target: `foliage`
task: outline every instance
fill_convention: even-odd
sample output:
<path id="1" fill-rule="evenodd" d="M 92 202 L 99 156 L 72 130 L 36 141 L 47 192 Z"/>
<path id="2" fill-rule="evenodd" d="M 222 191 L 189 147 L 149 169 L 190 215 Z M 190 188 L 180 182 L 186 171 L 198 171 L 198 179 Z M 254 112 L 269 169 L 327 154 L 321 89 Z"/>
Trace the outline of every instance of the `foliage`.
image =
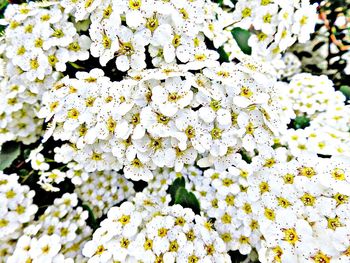
<path id="1" fill-rule="evenodd" d="M 250 55 L 252 51 L 250 46 L 248 44 L 248 40 L 251 34 L 246 30 L 238 27 L 231 29 L 231 32 L 238 45 L 243 52 L 248 55 Z"/>
<path id="2" fill-rule="evenodd" d="M 2 147 L 0 154 L 0 171 L 1 171 L 9 167 L 20 154 L 20 144 L 15 142 L 6 142 Z"/>
<path id="3" fill-rule="evenodd" d="M 199 214 L 200 212 L 200 205 L 198 200 L 195 195 L 191 192 L 188 192 L 185 187 L 185 178 L 181 177 L 174 180 L 173 184 L 169 187 L 168 192 L 171 196 L 172 200 L 170 204 L 179 204 L 183 207 L 191 208 L 195 213 Z"/>

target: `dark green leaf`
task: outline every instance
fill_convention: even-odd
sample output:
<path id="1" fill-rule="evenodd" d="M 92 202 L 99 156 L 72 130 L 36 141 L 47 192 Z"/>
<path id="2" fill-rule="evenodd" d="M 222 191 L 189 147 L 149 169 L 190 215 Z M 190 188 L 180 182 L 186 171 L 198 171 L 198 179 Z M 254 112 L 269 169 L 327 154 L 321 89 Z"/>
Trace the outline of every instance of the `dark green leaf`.
<path id="1" fill-rule="evenodd" d="M 21 4 L 27 2 L 26 0 L 10 0 L 6 1 L 9 2 L 11 4 Z M 36 0 L 31 0 L 34 1 Z"/>
<path id="2" fill-rule="evenodd" d="M 229 56 L 225 51 L 223 47 L 222 46 L 218 48 L 218 50 L 220 57 L 220 62 L 229 62 Z"/>
<path id="3" fill-rule="evenodd" d="M 182 177 L 178 177 L 180 178 L 175 179 L 171 186 L 169 188 L 167 192 L 171 195 L 172 203 L 174 202 L 176 193 L 179 188 L 181 187 L 185 187 L 185 179 Z"/>
<path id="4" fill-rule="evenodd" d="M 11 165 L 16 158 L 20 155 L 20 146 L 18 143 L 14 142 L 8 142 L 2 145 L 2 149 L 0 153 L 0 170 L 3 170 Z"/>
<path id="5" fill-rule="evenodd" d="M 251 51 L 251 47 L 248 44 L 248 40 L 251 34 L 250 32 L 244 29 L 238 27 L 231 29 L 231 32 L 238 45 L 244 54 L 251 55 L 252 49 Z"/>
<path id="6" fill-rule="evenodd" d="M 183 207 L 186 208 L 190 208 L 195 212 L 193 213 L 199 214 L 200 212 L 200 205 L 198 200 L 195 195 L 191 192 L 188 192 L 184 187 L 180 187 L 176 192 L 175 199 L 175 204 L 179 204 Z"/>
<path id="7" fill-rule="evenodd" d="M 238 152 L 241 154 L 243 160 L 247 162 L 247 163 L 251 163 L 252 161 L 252 159 L 248 152 L 243 149 Z"/>
<path id="8" fill-rule="evenodd" d="M 244 255 L 240 254 L 238 250 L 234 250 L 236 251 L 229 251 L 229 253 L 231 260 L 232 263 L 240 263 L 244 261 L 247 257 L 247 255 Z"/>
<path id="9" fill-rule="evenodd" d="M 310 124 L 310 119 L 308 117 L 304 116 L 298 116 L 294 119 L 293 124 L 295 129 L 303 129 L 309 126 Z"/>
<path id="10" fill-rule="evenodd" d="M 25 149 L 23 152 L 23 158 L 26 159 L 29 157 L 31 150 L 32 149 Z"/>
<path id="11" fill-rule="evenodd" d="M 345 95 L 347 99 L 350 99 L 350 86 L 349 86 L 344 85 L 340 87 L 340 91 Z"/>
<path id="12" fill-rule="evenodd" d="M 3 18 L 4 17 L 4 13 L 5 9 L 8 4 L 8 1 L 4 0 L 0 0 L 0 18 Z M 1 33 L 5 30 L 5 26 L 1 25 L 0 26 L 0 33 Z"/>
<path id="13" fill-rule="evenodd" d="M 8 5 L 8 1 L 6 0 L 0 0 L 0 10 L 3 11 L 3 9 L 6 9 L 4 8 Z M 3 17 L 3 13 L 2 11 L 1 14 L 2 18 Z"/>
<path id="14" fill-rule="evenodd" d="M 23 177 L 29 174 L 29 173 L 30 172 L 25 169 L 21 169 L 17 172 L 18 174 L 18 175 Z"/>
<path id="15" fill-rule="evenodd" d="M 98 224 L 93 212 L 91 208 L 86 204 L 82 204 L 83 209 L 87 210 L 89 212 L 88 223 L 94 230 L 98 228 Z"/>

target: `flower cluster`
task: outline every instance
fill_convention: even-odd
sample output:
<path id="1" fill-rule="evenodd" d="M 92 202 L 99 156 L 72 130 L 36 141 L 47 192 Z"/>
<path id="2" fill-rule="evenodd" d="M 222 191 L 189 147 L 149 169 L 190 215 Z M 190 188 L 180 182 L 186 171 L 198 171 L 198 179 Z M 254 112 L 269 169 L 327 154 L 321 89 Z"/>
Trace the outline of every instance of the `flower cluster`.
<path id="1" fill-rule="evenodd" d="M 262 261 L 269 262 L 276 260 L 286 262 L 314 260 L 316 262 L 349 262 L 349 212 L 348 195 L 350 188 L 348 159 L 324 159 L 313 156 L 305 157 L 286 164 L 278 165 L 272 169 L 266 168 L 257 173 L 256 179 L 259 183 L 258 195 L 260 200 L 257 210 L 259 217 L 259 228 L 265 239 L 259 252 Z M 276 176 L 267 178 L 272 172 Z"/>
<path id="2" fill-rule="evenodd" d="M 298 57 L 291 52 L 285 52 L 282 57 L 274 59 L 273 61 L 273 65 L 277 73 L 279 79 L 287 79 L 301 72 L 301 62 Z"/>
<path id="3" fill-rule="evenodd" d="M 79 198 L 84 202 L 90 205 L 95 216 L 100 217 L 104 214 L 106 214 L 109 208 L 127 199 L 135 193 L 132 183 L 128 181 L 121 175 L 116 172 L 110 171 L 102 172 L 88 173 L 88 177 L 86 181 L 80 185 L 75 187 L 75 191 Z M 82 170 L 78 170 L 73 172 L 76 173 L 82 174 Z"/>
<path id="4" fill-rule="evenodd" d="M 175 0 L 165 1 L 145 0 L 124 0 L 118 1 L 107 0 L 103 1 L 91 1 L 87 4 L 83 0 L 69 4 L 61 3 L 67 10 L 71 10 L 77 20 L 90 18 L 91 22 L 89 33 L 92 41 L 91 50 L 91 55 L 98 58 L 102 66 L 115 59 L 116 68 L 121 71 L 126 71 L 130 68 L 138 70 L 146 68 L 146 49 L 152 58 L 152 64 L 157 67 L 163 64 L 174 63 L 190 63 L 194 67 L 206 64 L 218 58 L 218 54 L 214 51 L 208 49 L 204 41 L 205 36 L 213 41 L 217 48 L 228 39 L 229 32 L 223 31 L 224 27 L 230 24 L 232 18 L 214 3 L 206 0 L 200 0 L 180 2 Z"/>
<path id="5" fill-rule="evenodd" d="M 305 43 L 313 32 L 317 18 L 317 5 L 308 0 L 240 0 L 234 1 L 186 0 L 63 0 L 43 3 L 31 1 L 21 5 L 9 4 L 0 23 L 6 27 L 0 41 L 0 147 L 7 148 L 6 141 L 18 141 L 18 148 L 9 154 L 9 165 L 0 163 L 0 186 L 0 260 L 11 263 L 134 262 L 206 262 L 231 262 L 233 250 L 245 255 L 257 253 L 261 263 L 282 262 L 350 262 L 350 132 L 350 108 L 339 86 L 339 76 L 332 77 L 329 71 L 305 73 L 305 63 L 297 51 L 304 46 L 288 49 L 297 42 Z M 7 154 L 0 151 L 0 160 Z"/>
<path id="6" fill-rule="evenodd" d="M 151 171 L 158 167 L 173 167 L 180 172 L 185 164 L 193 164 L 200 153 L 209 163 L 226 159 L 241 148 L 252 151 L 260 144 L 272 144 L 272 139 L 284 126 L 278 123 L 280 111 L 279 104 L 274 100 L 273 77 L 269 76 L 261 64 L 246 59 L 237 64 L 225 63 L 214 68 L 205 68 L 202 73 L 193 74 L 179 70 L 166 73 L 160 70 L 147 70 L 137 74 L 133 71 L 131 77 L 118 82 L 112 81 L 99 69 L 93 69 L 89 73 L 78 72 L 75 79 L 65 77 L 43 96 L 43 106 L 39 112 L 39 116 L 51 121 L 51 128 L 47 135 L 52 134 L 55 140 L 68 140 L 74 146 L 69 154 L 60 154 L 68 161 L 74 160 L 84 167 L 86 171 L 92 171 L 109 169 L 118 170 L 124 166 L 125 177 L 135 180 L 150 180 L 153 176 Z M 65 146 L 56 152 L 66 151 L 69 146 Z"/>
<path id="7" fill-rule="evenodd" d="M 91 235 L 92 229 L 86 225 L 86 220 L 88 216 L 88 211 L 84 210 L 79 206 L 77 206 L 78 200 L 76 194 L 69 194 L 65 193 L 61 198 L 55 199 L 54 204 L 48 207 L 38 220 L 33 222 L 24 229 L 24 234 L 17 241 L 14 251 L 6 262 L 64 262 L 68 263 L 75 262 L 82 262 L 83 258 L 81 251 L 85 243 L 87 238 Z"/>
<path id="8" fill-rule="evenodd" d="M 19 177 L 15 174 L 7 175 L 0 171 L 0 204 L 1 202 L 0 211 L 0 239 L 1 237 L 0 253 L 1 257 L 6 257 L 12 253 L 12 243 L 16 241 L 23 233 L 23 230 L 27 223 L 31 223 L 38 209 L 38 208 L 33 202 L 33 198 L 35 194 L 34 190 L 30 190 L 28 186 L 22 185 L 18 182 Z"/>
<path id="9" fill-rule="evenodd" d="M 248 0 L 238 0 L 232 13 L 235 27 L 240 27 L 246 29 L 253 29 L 253 33 L 249 40 L 249 44 L 252 48 L 252 53 L 256 55 L 264 55 L 265 58 L 274 57 L 284 51 L 298 40 L 299 42 L 304 43 L 310 38 L 310 34 L 314 32 L 314 28 L 317 20 L 316 5 L 311 5 L 309 0 L 303 1 L 299 0 L 293 1 L 280 1 L 264 0 L 260 1 Z"/>
<path id="10" fill-rule="evenodd" d="M 294 111 L 297 116 L 303 114 L 310 118 L 314 118 L 319 113 L 328 110 L 337 106 L 344 105 L 345 97 L 340 91 L 334 91 L 333 82 L 324 75 L 318 76 L 307 73 L 301 73 L 293 76 L 288 84 L 281 82 L 277 83 L 279 87 L 278 92 L 282 99 L 288 100 L 289 106 Z M 291 116 L 292 119 L 295 116 Z"/>
<path id="11" fill-rule="evenodd" d="M 349 260 L 349 242 L 346 238 L 349 234 L 349 212 L 348 195 L 350 187 L 348 159 L 334 158 L 330 159 L 324 159 L 313 156 L 305 156 L 286 162 L 287 155 L 283 148 L 275 151 L 264 149 L 265 157 L 260 156 L 254 157 L 250 165 L 241 160 L 227 172 L 222 172 L 212 169 L 206 170 L 202 176 L 192 177 L 195 192 L 200 200 L 202 211 L 210 218 L 214 219 L 214 227 L 229 248 L 233 250 L 239 249 L 242 254 L 250 253 L 252 247 L 258 249 L 261 262 L 301 262 L 314 259 L 323 260 L 318 262 L 328 262 L 332 259 L 344 262 Z"/>
<path id="12" fill-rule="evenodd" d="M 208 221 L 202 216 L 195 215 L 191 209 L 183 208 L 179 205 L 171 206 L 162 205 L 156 202 L 152 197 L 140 193 L 131 201 L 125 202 L 119 207 L 113 207 L 109 210 L 107 219 L 101 222 L 101 227 L 96 230 L 91 241 L 88 241 L 83 248 L 83 254 L 90 259 L 88 262 L 111 262 L 115 261 L 126 262 L 135 262 L 139 261 L 148 262 L 215 262 L 230 262 L 230 258 L 226 252 L 226 248 L 225 244 L 218 234 L 212 227 L 212 223 Z"/>
<path id="13" fill-rule="evenodd" d="M 55 83 L 59 77 L 59 72 L 66 71 L 66 63 L 88 59 L 89 55 L 90 40 L 88 36 L 78 34 L 75 26 L 57 4 L 48 4 L 48 8 L 42 7 L 38 4 L 32 3 L 21 5 L 11 5 L 6 9 L 2 23 L 7 25 L 4 36 L 0 42 L 0 52 L 2 56 L 0 84 L 0 132 L 1 136 L 0 144 L 12 140 L 18 140 L 28 144 L 35 141 L 41 132 L 42 121 L 36 117 L 36 113 L 40 108 L 40 102 L 42 93 Z"/>
<path id="14" fill-rule="evenodd" d="M 285 118 L 290 120 L 300 116 L 310 118 L 310 126 L 303 129 L 294 130 L 290 128 L 282 137 L 280 142 L 288 144 L 289 147 L 294 155 L 298 155 L 307 151 L 327 155 L 350 155 L 350 137 L 349 130 L 350 120 L 349 116 L 350 112 L 350 107 L 346 103 L 346 97 L 339 91 L 335 91 L 332 81 L 328 79 L 326 75 L 316 76 L 307 73 L 294 74 L 289 83 L 279 82 L 276 85 L 280 97 L 284 104 L 284 114 Z"/>
<path id="15" fill-rule="evenodd" d="M 152 180 L 148 181 L 147 187 L 144 188 L 142 192 L 147 195 L 152 197 L 157 200 L 158 203 L 167 204 L 174 201 L 169 193 L 171 186 L 175 180 L 179 179 L 183 179 L 185 183 L 185 189 L 190 191 L 193 187 L 193 181 L 190 180 L 191 177 L 202 176 L 202 171 L 194 166 L 189 166 L 184 168 L 179 172 L 175 172 L 174 169 L 166 168 L 159 168 L 153 171 L 154 177 Z"/>

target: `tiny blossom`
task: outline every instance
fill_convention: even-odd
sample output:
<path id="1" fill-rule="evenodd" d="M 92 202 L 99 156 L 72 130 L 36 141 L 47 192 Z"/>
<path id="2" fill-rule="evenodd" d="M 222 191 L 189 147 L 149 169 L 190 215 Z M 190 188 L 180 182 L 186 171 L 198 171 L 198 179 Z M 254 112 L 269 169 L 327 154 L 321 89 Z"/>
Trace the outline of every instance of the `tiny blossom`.
<path id="1" fill-rule="evenodd" d="M 337 212 L 344 209 L 348 201 L 347 194 L 349 182 L 345 163 L 349 158 L 334 158 L 329 159 L 319 158 L 314 155 L 306 155 L 289 161 L 285 158 L 280 158 L 282 149 L 278 148 L 276 152 L 272 149 L 261 149 L 264 153 L 265 157 L 256 156 L 250 165 L 254 172 L 246 172 L 247 168 L 236 169 L 243 164 L 236 163 L 229 171 L 234 176 L 232 182 L 240 191 L 235 194 L 223 192 L 222 187 L 213 190 L 220 178 L 227 177 L 224 173 L 208 169 L 202 175 L 209 180 L 205 180 L 200 177 L 190 177 L 190 181 L 193 180 L 194 191 L 201 203 L 201 208 L 209 218 L 215 218 L 214 226 L 228 247 L 232 249 L 238 249 L 242 254 L 247 254 L 251 251 L 251 247 L 259 247 L 259 257 L 262 262 L 270 262 L 272 258 L 289 261 L 298 260 L 310 260 L 317 255 L 322 258 L 337 259 L 344 256 L 345 246 L 339 247 L 331 244 L 337 230 L 348 224 L 345 214 Z M 241 184 L 240 176 L 246 178 L 249 184 Z M 333 236 L 326 239 L 325 231 Z M 229 185 L 229 180 L 225 179 L 221 182 Z M 310 226 L 309 222 L 318 222 Z M 311 241 L 313 246 L 307 246 Z M 318 223 L 320 219 L 324 223 Z"/>
<path id="2" fill-rule="evenodd" d="M 279 96 L 284 102 L 285 106 L 283 109 L 286 121 L 294 119 L 298 116 L 310 118 L 310 122 L 309 126 L 302 130 L 289 129 L 281 138 L 281 142 L 288 144 L 293 154 L 297 155 L 306 151 L 327 155 L 349 155 L 349 144 L 350 140 L 348 129 L 350 119 L 348 118 L 349 107 L 346 103 L 346 97 L 340 92 L 335 90 L 333 86 L 333 82 L 324 75 L 319 76 L 315 76 L 308 73 L 301 73 L 295 75 L 291 78 L 289 83 L 283 82 L 277 82 L 276 87 L 279 91 Z"/>
<path id="3" fill-rule="evenodd" d="M 276 1 L 256 1 L 252 0 L 246 1 L 237 1 L 232 13 L 235 23 L 235 27 L 240 27 L 246 29 L 254 29 L 254 30 L 249 40 L 249 44 L 252 48 L 252 53 L 258 56 L 264 54 L 265 57 L 275 58 L 298 40 L 301 44 L 310 39 L 310 35 L 314 30 L 317 21 L 316 4 L 310 4 L 310 1 L 296 1 L 292 2 Z"/>
<path id="4" fill-rule="evenodd" d="M 333 65 L 338 64 L 345 72 L 349 71 L 348 53 L 333 40 L 343 34 L 334 31 L 330 21 L 316 21 L 327 16 L 313 0 L 241 0 L 233 1 L 189 0 L 63 0 L 42 3 L 32 2 L 8 5 L 0 22 L 5 28 L 0 42 L 0 147 L 5 151 L 9 141 L 21 142 L 20 153 L 15 161 L 0 174 L 0 262 L 17 262 L 91 262 L 232 262 L 228 251 L 235 251 L 248 256 L 246 260 L 265 262 L 350 262 L 350 212 L 349 208 L 350 176 L 350 110 L 346 96 L 338 88 L 338 72 L 334 73 Z M 337 15 L 336 28 L 346 31 L 346 16 Z M 241 42 L 241 35 L 248 35 L 246 51 Z M 182 191 L 192 196 L 184 201 L 178 196 Z M 339 56 L 327 56 L 338 48 L 342 49 Z M 316 23 L 320 22 L 321 29 L 314 33 Z M 48 192 L 37 197 L 33 189 L 38 189 L 37 193 Z M 315 64 L 320 71 L 313 75 Z"/>
<path id="5" fill-rule="evenodd" d="M 64 181 L 67 176 L 66 173 L 61 171 L 57 169 L 55 169 L 51 171 L 45 171 L 41 172 L 40 177 L 38 183 L 43 188 L 47 190 L 48 191 L 58 191 L 61 190 L 57 187 L 53 186 L 53 184 L 58 184 Z"/>
<path id="6" fill-rule="evenodd" d="M 81 258 L 81 248 L 86 242 L 86 238 L 91 235 L 92 231 L 86 224 L 86 220 L 88 216 L 88 212 L 77 205 L 78 200 L 76 195 L 66 193 L 60 198 L 54 200 L 54 204 L 50 205 L 38 219 L 24 229 L 24 233 L 17 243 L 14 252 L 9 258 L 9 262 L 18 262 L 18 260 L 24 258 L 35 261 L 65 262 L 64 260 Z"/>
<path id="7" fill-rule="evenodd" d="M 10 140 L 20 140 L 27 144 L 33 143 L 41 133 L 42 122 L 36 117 L 36 113 L 40 107 L 41 94 L 60 77 L 58 73 L 66 70 L 66 63 L 81 60 L 85 60 L 89 58 L 90 39 L 86 36 L 79 36 L 73 23 L 68 22 L 68 16 L 60 8 L 59 3 L 50 3 L 46 6 L 39 3 L 32 3 L 23 5 L 9 5 L 4 14 L 3 24 L 7 25 L 2 42 L 5 48 L 0 50 L 6 65 L 1 75 L 1 106 L 0 111 L 1 119 L 5 118 L 6 122 L 2 125 L 0 133 L 2 134 L 1 144 Z"/>
<path id="8" fill-rule="evenodd" d="M 95 173 L 88 173 L 88 178 L 83 183 L 83 184 L 75 188 L 75 191 L 81 200 L 91 205 L 94 215 L 99 217 L 103 214 L 107 212 L 109 208 L 118 203 L 128 198 L 134 193 L 133 184 L 125 179 L 119 174 L 115 172 L 97 172 Z M 79 172 L 81 173 L 83 172 L 78 170 L 73 172 L 75 174 Z"/>
<path id="9" fill-rule="evenodd" d="M 0 171 L 0 198 L 2 205 L 0 210 L 1 212 L 0 225 L 1 233 L 0 235 L 2 240 L 6 242 L 16 238 L 22 234 L 26 223 L 30 222 L 33 220 L 38 208 L 33 202 L 33 198 L 35 194 L 34 190 L 30 190 L 28 186 L 22 185 L 18 182 L 19 176 L 15 174 L 7 175 Z"/>
<path id="10" fill-rule="evenodd" d="M 204 217 L 194 214 L 189 208 L 182 208 L 180 205 L 170 206 L 154 203 L 149 195 L 139 193 L 134 200 L 123 203 L 120 207 L 114 207 L 109 210 L 107 219 L 101 222 L 101 227 L 97 230 L 101 235 L 94 235 L 92 240 L 87 242 L 83 250 L 83 254 L 89 259 L 88 262 L 92 262 L 95 260 L 117 260 L 121 261 L 134 260 L 142 260 L 146 262 L 153 262 L 158 260 L 171 261 L 183 260 L 190 261 L 198 261 L 202 260 L 210 262 L 215 259 L 225 263 L 230 261 L 223 241 L 215 230 L 211 228 L 211 224 Z M 151 204 L 150 211 L 145 208 L 145 204 Z M 139 200 L 144 200 L 140 204 Z"/>

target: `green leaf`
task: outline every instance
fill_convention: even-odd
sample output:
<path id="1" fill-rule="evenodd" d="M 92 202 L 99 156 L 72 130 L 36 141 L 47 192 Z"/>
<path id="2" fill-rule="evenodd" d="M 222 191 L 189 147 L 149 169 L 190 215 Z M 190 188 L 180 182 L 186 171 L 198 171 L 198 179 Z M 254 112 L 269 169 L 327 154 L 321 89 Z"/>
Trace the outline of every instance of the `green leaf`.
<path id="1" fill-rule="evenodd" d="M 2 149 L 0 153 L 0 171 L 4 170 L 4 169 L 9 167 L 13 162 L 20 154 L 20 146 L 18 143 L 14 142 L 8 142 L 2 145 Z"/>
<path id="2" fill-rule="evenodd" d="M 32 149 L 25 149 L 23 152 L 23 158 L 25 159 L 29 158 L 29 157 L 31 150 Z"/>
<path id="3" fill-rule="evenodd" d="M 28 175 L 29 172 L 25 169 L 20 169 L 17 173 L 19 176 L 24 177 L 24 176 Z"/>
<path id="4" fill-rule="evenodd" d="M 350 99 L 350 86 L 342 85 L 344 86 L 341 86 L 339 90 L 345 95 L 347 99 Z"/>
<path id="5" fill-rule="evenodd" d="M 170 186 L 167 192 L 171 195 L 172 203 L 174 202 L 176 193 L 179 188 L 181 187 L 185 187 L 185 181 L 184 177 L 180 177 L 174 180 L 174 182 Z"/>
<path id="6" fill-rule="evenodd" d="M 88 221 L 88 222 L 90 225 L 94 230 L 98 228 L 98 224 L 93 212 L 91 208 L 86 204 L 82 204 L 83 209 L 87 210 L 89 214 Z"/>
<path id="7" fill-rule="evenodd" d="M 224 49 L 222 45 L 221 47 L 218 48 L 218 52 L 220 56 L 220 62 L 229 62 L 229 56 Z"/>
<path id="8" fill-rule="evenodd" d="M 245 149 L 241 149 L 238 153 L 240 153 L 242 157 L 242 159 L 248 163 L 251 163 L 252 161 L 252 159 L 250 155 Z"/>
<path id="9" fill-rule="evenodd" d="M 240 254 L 238 250 L 234 250 L 236 251 L 229 251 L 228 254 L 230 255 L 231 261 L 233 263 L 239 263 L 243 262 L 247 259 L 247 255 L 244 255 Z"/>
<path id="10" fill-rule="evenodd" d="M 294 128 L 297 129 L 303 129 L 309 126 L 310 124 L 310 119 L 308 117 L 304 116 L 298 116 L 294 119 L 293 124 Z"/>
<path id="11" fill-rule="evenodd" d="M 0 10 L 6 9 L 4 8 L 8 5 L 8 1 L 6 0 L 0 0 Z M 1 12 L 1 17 L 3 17 L 3 12 Z"/>
<path id="12" fill-rule="evenodd" d="M 175 199 L 175 204 L 179 204 L 183 207 L 186 208 L 190 208 L 195 212 L 193 213 L 199 214 L 200 212 L 200 205 L 198 200 L 195 195 L 191 192 L 188 192 L 184 187 L 180 187 L 176 192 Z"/>
<path id="13" fill-rule="evenodd" d="M 9 1 L 4 0 L 0 0 L 0 18 L 3 18 L 4 17 L 4 13 L 6 6 L 7 8 L 8 2 Z M 0 34 L 2 34 L 5 29 L 5 26 L 1 25 L 0 26 Z"/>
<path id="14" fill-rule="evenodd" d="M 249 31 L 238 27 L 231 29 L 231 31 L 232 35 L 235 40 L 242 51 L 244 53 L 250 56 L 252 51 L 251 48 L 248 44 L 248 40 L 251 34 Z"/>

